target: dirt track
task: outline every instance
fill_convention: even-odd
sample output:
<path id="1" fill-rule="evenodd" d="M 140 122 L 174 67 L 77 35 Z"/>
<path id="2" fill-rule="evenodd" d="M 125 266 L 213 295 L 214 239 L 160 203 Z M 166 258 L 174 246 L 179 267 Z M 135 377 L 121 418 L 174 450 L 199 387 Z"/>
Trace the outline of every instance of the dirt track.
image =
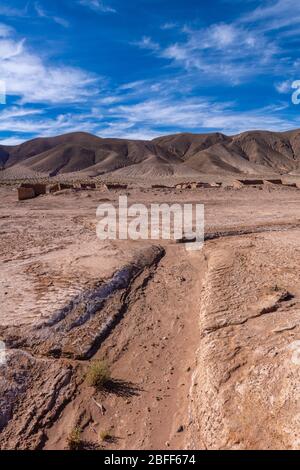
<path id="1" fill-rule="evenodd" d="M 83 385 L 80 395 L 65 411 L 65 417 L 78 415 L 78 410 L 85 410 L 81 420 L 88 423 L 91 418 L 94 425 L 86 428 L 85 436 L 88 441 L 93 441 L 95 437 L 94 431 L 108 431 L 117 438 L 114 447 L 125 449 L 131 448 L 138 449 L 183 448 L 186 434 L 177 432 L 182 425 L 186 431 L 189 425 L 188 412 L 191 377 L 195 364 L 195 353 L 199 340 L 199 331 L 197 327 L 198 308 L 195 300 L 199 294 L 200 281 L 201 253 L 187 255 L 184 248 L 175 246 L 169 248 L 165 257 L 160 263 L 156 271 L 144 275 L 133 288 L 127 312 L 123 319 L 98 351 L 96 358 L 107 358 L 112 367 L 112 375 L 121 384 L 108 396 L 96 395 L 96 401 L 104 405 L 106 412 L 104 418 L 89 395 L 90 391 Z M 47 446 L 64 446 L 65 424 L 60 429 L 61 435 L 55 425 L 51 433 Z"/>

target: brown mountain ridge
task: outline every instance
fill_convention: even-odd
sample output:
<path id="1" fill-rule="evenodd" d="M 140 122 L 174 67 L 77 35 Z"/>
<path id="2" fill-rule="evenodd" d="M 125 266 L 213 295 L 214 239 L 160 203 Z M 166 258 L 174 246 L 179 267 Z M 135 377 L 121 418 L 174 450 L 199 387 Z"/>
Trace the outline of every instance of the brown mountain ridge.
<path id="1" fill-rule="evenodd" d="M 300 174 L 300 130 L 284 132 L 251 131 L 232 136 L 227 136 L 221 133 L 199 134 L 184 133 L 160 137 L 150 141 L 102 138 L 86 133 L 74 133 L 48 138 L 38 138 L 16 146 L 0 146 L 0 177 L 27 177 L 33 175 L 50 176 L 75 174 L 94 177 L 105 174 L 114 174 L 119 177 L 145 177 L 194 176 L 202 174 L 217 174 L 224 175 L 239 174 L 256 175 L 269 173 L 292 175 Z"/>

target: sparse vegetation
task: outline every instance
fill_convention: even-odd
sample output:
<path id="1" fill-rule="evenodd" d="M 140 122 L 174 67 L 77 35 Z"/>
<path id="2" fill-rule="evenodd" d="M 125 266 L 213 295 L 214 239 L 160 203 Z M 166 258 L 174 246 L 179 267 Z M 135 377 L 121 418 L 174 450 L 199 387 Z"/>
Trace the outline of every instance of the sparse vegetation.
<path id="1" fill-rule="evenodd" d="M 100 360 L 92 363 L 87 373 L 87 382 L 89 385 L 99 389 L 103 388 L 110 380 L 111 379 L 110 370 L 108 365 L 106 361 Z"/>
<path id="2" fill-rule="evenodd" d="M 101 431 L 99 434 L 99 441 L 100 445 L 101 443 L 109 441 L 111 437 L 108 431 Z"/>
<path id="3" fill-rule="evenodd" d="M 279 292 L 283 290 L 276 284 L 277 285 L 274 285 L 271 289 L 272 292 Z"/>
<path id="4" fill-rule="evenodd" d="M 82 445 L 82 432 L 80 427 L 76 426 L 71 432 L 68 438 L 68 446 L 70 450 L 77 450 L 81 449 Z"/>

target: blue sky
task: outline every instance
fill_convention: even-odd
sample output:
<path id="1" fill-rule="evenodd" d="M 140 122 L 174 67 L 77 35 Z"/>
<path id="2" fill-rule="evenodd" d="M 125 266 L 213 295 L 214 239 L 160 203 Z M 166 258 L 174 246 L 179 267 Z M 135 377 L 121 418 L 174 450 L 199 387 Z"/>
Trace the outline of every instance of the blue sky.
<path id="1" fill-rule="evenodd" d="M 0 80 L 6 84 L 7 102 L 0 105 L 0 143 L 13 144 L 39 136 L 50 136 L 75 131 L 86 131 L 104 137 L 121 137 L 137 139 L 151 139 L 159 135 L 180 132 L 206 132 L 217 131 L 232 134 L 251 129 L 285 130 L 300 127 L 300 107 L 291 104 L 292 82 L 300 79 L 300 0 L 273 0 L 267 1 L 245 0 L 105 0 L 0 0 Z"/>

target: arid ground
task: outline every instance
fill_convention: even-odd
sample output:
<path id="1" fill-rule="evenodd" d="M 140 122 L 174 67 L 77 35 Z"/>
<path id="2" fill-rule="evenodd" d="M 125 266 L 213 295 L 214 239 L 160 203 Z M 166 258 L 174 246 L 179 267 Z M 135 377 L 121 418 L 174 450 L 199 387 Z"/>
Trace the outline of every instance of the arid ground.
<path id="1" fill-rule="evenodd" d="M 6 345 L 6 363 L 0 366 L 0 449 L 68 449 L 74 431 L 84 449 L 132 449 L 300 449 L 300 363 L 297 352 L 300 336 L 300 189 L 270 186 L 235 189 L 218 188 L 186 190 L 164 189 L 129 189 L 125 191 L 65 191 L 18 203 L 15 187 L 2 185 L 0 215 L 0 338 Z M 195 202 L 205 204 L 205 244 L 203 250 L 191 252 L 173 241 L 99 241 L 96 236 L 96 208 L 102 202 L 117 202 L 119 194 L 128 194 L 129 201 L 149 204 L 153 202 Z M 92 364 L 99 359 L 110 367 L 110 380 L 101 390 L 89 385 L 86 378 Z"/>

